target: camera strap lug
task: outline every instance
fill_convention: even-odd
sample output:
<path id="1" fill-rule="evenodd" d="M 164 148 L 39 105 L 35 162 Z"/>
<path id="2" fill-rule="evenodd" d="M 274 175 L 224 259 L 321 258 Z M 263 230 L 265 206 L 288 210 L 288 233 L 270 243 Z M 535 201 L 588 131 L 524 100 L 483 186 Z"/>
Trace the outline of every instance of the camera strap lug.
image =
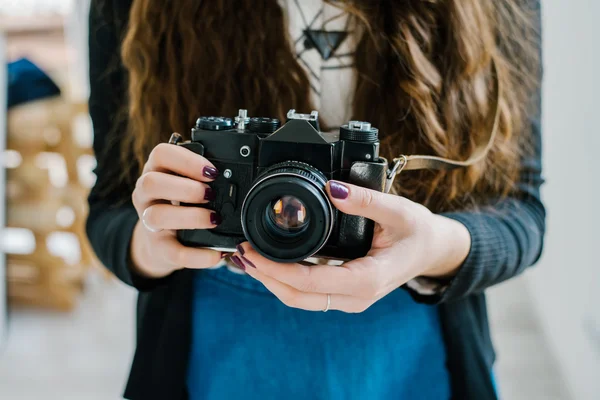
<path id="1" fill-rule="evenodd" d="M 405 155 L 401 155 L 400 157 L 392 159 L 394 163 L 392 167 L 388 172 L 386 177 L 385 188 L 385 193 L 389 193 L 392 186 L 397 175 L 401 173 L 408 161 L 408 159 Z"/>
<path id="2" fill-rule="evenodd" d="M 178 133 L 172 133 L 172 134 L 168 142 L 169 144 L 173 144 L 177 145 L 183 142 L 183 137 Z"/>

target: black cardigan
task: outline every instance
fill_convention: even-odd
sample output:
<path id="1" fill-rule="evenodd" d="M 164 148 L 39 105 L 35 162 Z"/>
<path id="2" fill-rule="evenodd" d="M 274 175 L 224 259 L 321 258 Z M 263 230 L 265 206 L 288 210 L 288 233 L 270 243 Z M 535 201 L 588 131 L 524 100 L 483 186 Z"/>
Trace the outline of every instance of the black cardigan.
<path id="1" fill-rule="evenodd" d="M 89 46 L 91 91 L 89 104 L 94 130 L 94 149 L 98 162 L 95 172 L 97 181 L 89 196 L 89 216 L 87 220 L 87 234 L 98 257 L 119 279 L 138 290 L 137 345 L 125 396 L 130 399 L 186 399 L 185 381 L 191 335 L 191 271 L 183 270 L 159 280 L 144 279 L 132 273 L 129 267 L 129 245 L 138 217 L 130 200 L 133 187 L 124 184 L 107 192 L 109 185 L 114 183 L 120 170 L 117 137 L 113 132 L 122 132 L 118 114 L 126 97 L 126 74 L 118 58 L 120 40 L 125 30 L 132 0 L 104 0 L 100 9 L 97 1 L 93 0 L 91 5 Z M 450 285 L 441 295 L 423 297 L 411 291 L 415 300 L 439 305 L 454 399 L 496 399 L 490 374 L 495 355 L 489 331 L 484 289 L 517 275 L 536 262 L 541 254 L 545 229 L 545 209 L 540 199 L 541 173 L 541 122 L 539 111 L 532 121 L 536 155 L 523 161 L 519 192 L 477 212 L 454 212 L 446 215 L 463 223 L 471 233 L 472 245 L 469 255 Z M 539 93 L 535 100 L 540 110 L 541 97 Z"/>

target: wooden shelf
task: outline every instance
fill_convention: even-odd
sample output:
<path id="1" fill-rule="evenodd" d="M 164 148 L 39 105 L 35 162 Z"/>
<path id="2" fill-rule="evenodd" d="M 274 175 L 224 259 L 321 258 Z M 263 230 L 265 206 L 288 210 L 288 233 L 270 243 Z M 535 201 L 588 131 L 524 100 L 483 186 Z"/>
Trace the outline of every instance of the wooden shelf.
<path id="1" fill-rule="evenodd" d="M 80 181 L 76 163 L 81 155 L 91 153 L 90 148 L 82 148 L 75 140 L 74 129 L 81 125 L 73 122 L 83 114 L 88 116 L 85 102 L 74 100 L 70 94 L 74 83 L 72 75 L 73 52 L 66 40 L 65 18 L 61 16 L 50 16 L 46 18 L 0 17 L 0 37 L 7 36 L 6 54 L 9 61 L 24 57 L 30 59 L 55 80 L 62 92 L 62 96 L 40 100 L 11 108 L 3 124 L 9 129 L 3 141 L 8 140 L 8 148 L 17 152 L 22 162 L 8 171 L 8 180 L 12 188 L 8 201 L 8 225 L 15 228 L 29 229 L 35 238 L 35 251 L 28 255 L 8 254 L 8 293 L 11 306 L 19 305 L 58 309 L 68 311 L 75 306 L 84 286 L 85 276 L 90 268 L 98 267 L 98 263 L 87 241 L 85 230 L 86 201 L 88 190 Z M 51 254 L 48 245 L 51 235 L 62 232 L 72 234 L 78 239 L 73 241 L 81 258 L 75 265 Z M 64 171 L 65 181 L 61 184 L 53 183 L 50 172 L 55 173 L 57 168 Z M 40 166 L 40 155 L 48 163 Z M 51 164 L 49 156 L 55 157 Z"/>

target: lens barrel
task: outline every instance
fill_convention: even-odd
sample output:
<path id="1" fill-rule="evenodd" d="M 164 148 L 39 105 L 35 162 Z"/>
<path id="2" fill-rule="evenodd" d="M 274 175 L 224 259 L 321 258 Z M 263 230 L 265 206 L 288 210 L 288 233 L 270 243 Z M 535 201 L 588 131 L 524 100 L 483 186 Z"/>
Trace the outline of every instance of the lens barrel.
<path id="1" fill-rule="evenodd" d="M 242 208 L 241 223 L 246 238 L 255 250 L 265 257 L 277 262 L 297 262 L 312 256 L 322 248 L 330 237 L 333 228 L 334 214 L 333 207 L 326 194 L 325 189 L 327 178 L 318 170 L 307 164 L 294 161 L 288 161 L 273 166 L 259 176 L 245 198 Z"/>

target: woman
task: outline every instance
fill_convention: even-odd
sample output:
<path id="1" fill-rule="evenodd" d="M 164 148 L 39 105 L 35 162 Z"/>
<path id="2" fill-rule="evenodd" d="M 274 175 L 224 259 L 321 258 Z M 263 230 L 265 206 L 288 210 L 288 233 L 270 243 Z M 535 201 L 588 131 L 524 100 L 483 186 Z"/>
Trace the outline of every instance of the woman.
<path id="1" fill-rule="evenodd" d="M 330 399 L 489 399 L 497 397 L 492 369 L 494 358 L 485 305 L 484 289 L 515 276 L 536 262 L 541 254 L 546 215 L 540 197 L 540 69 L 539 5 L 508 0 L 370 1 L 222 0 L 206 1 L 106 0 L 92 3 L 90 19 L 90 111 L 94 126 L 97 182 L 89 196 L 88 236 L 100 260 L 124 282 L 139 290 L 136 352 L 125 396 L 131 399 L 319 398 Z M 384 194 L 332 180 L 326 186 L 331 202 L 341 211 L 370 218 L 377 224 L 370 254 L 339 266 L 274 263 L 262 257 L 246 242 L 232 255 L 212 250 L 183 247 L 175 238 L 176 229 L 212 229 L 222 221 L 214 210 L 176 206 L 171 202 L 205 203 L 216 195 L 210 183 L 220 174 L 210 161 L 184 148 L 165 144 L 172 132 L 188 132 L 199 115 L 236 115 L 238 108 L 247 108 L 250 115 L 284 118 L 287 109 L 319 110 L 323 125 L 333 130 L 351 118 L 371 122 L 380 129 L 381 152 L 389 160 L 400 154 L 431 154 L 463 161 L 486 133 L 485 122 L 492 108 L 495 77 L 501 86 L 498 131 L 485 162 L 453 171 L 404 171 L 396 180 L 392 194 Z"/>

